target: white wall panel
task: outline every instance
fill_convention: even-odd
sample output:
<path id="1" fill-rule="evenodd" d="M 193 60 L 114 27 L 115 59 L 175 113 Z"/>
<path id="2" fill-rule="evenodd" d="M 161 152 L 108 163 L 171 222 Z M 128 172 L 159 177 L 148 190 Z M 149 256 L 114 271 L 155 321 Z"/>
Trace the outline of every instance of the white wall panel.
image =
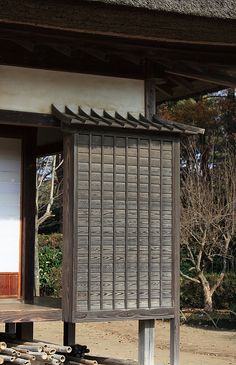
<path id="1" fill-rule="evenodd" d="M 19 272 L 19 258 L 20 236 L 20 212 L 21 190 L 21 141 L 17 139 L 4 138 L 0 138 L 0 253 L 0 272 Z"/>
<path id="2" fill-rule="evenodd" d="M 144 113 L 144 81 L 110 77 L 80 74 L 74 73 L 23 68 L 10 66 L 0 66 L 0 109 L 45 113 L 50 113 L 52 103 L 61 106 L 69 105 L 72 107 L 80 105 L 109 110 L 116 110 L 120 112 L 127 112 Z"/>

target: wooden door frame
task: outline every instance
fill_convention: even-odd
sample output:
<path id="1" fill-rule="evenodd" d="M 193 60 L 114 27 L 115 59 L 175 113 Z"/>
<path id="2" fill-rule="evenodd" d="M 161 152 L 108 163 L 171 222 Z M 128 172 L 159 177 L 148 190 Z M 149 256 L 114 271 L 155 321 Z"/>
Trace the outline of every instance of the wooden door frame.
<path id="1" fill-rule="evenodd" d="M 36 146 L 37 128 L 30 128 L 17 126 L 0 125 L 0 138 L 11 138 L 20 139 L 22 144 L 21 147 L 21 181 L 20 226 L 20 250 L 18 282 L 18 299 L 22 299 L 22 301 L 29 303 L 33 301 L 34 283 L 34 251 L 35 217 L 35 193 L 36 159 Z"/>

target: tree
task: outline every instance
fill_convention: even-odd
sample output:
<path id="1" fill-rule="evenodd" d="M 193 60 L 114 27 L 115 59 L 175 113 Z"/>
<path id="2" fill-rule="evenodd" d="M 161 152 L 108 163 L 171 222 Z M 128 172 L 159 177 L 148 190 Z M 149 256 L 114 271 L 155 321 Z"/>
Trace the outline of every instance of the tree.
<path id="1" fill-rule="evenodd" d="M 53 216 L 53 207 L 55 203 L 61 195 L 62 181 L 60 177 L 60 169 L 63 163 L 61 155 L 53 155 L 53 156 L 40 157 L 37 161 L 36 191 L 36 205 L 35 228 L 35 295 L 40 296 L 39 263 L 38 234 L 40 226 L 46 221 Z"/>
<path id="2" fill-rule="evenodd" d="M 219 91 L 213 94 L 181 101 L 176 103 L 170 102 L 163 105 L 159 108 L 159 114 L 161 118 L 198 126 L 205 129 L 205 134 L 182 144 L 181 154 L 182 160 L 181 183 L 182 216 L 181 245 L 181 263 L 182 273 L 186 279 L 197 282 L 202 287 L 205 299 L 205 308 L 212 310 L 212 298 L 216 290 L 223 282 L 227 263 L 235 246 L 235 229 L 234 225 L 235 195 L 234 187 L 235 175 L 235 156 L 236 126 L 236 108 L 235 89 Z M 217 274 L 217 280 L 210 282 L 207 278 L 213 267 Z"/>
<path id="3" fill-rule="evenodd" d="M 202 172 L 201 165 L 201 160 L 202 156 L 196 148 L 196 145 L 192 143 L 186 143 L 183 148 L 188 149 L 184 152 L 188 157 L 188 164 L 184 160 L 181 175 L 181 245 L 183 254 L 182 257 L 182 266 L 185 270 L 181 273 L 184 278 L 195 282 L 202 286 L 204 297 L 205 309 L 209 311 L 213 310 L 212 298 L 217 289 L 222 284 L 225 274 L 227 266 L 227 262 L 230 258 L 230 251 L 235 233 L 236 193 L 236 167 L 235 154 L 230 147 L 226 146 L 222 149 L 220 161 L 216 164 L 209 164 L 209 171 L 207 175 Z M 210 282 L 207 275 L 210 265 L 217 263 L 217 267 L 218 275 L 214 282 Z"/>

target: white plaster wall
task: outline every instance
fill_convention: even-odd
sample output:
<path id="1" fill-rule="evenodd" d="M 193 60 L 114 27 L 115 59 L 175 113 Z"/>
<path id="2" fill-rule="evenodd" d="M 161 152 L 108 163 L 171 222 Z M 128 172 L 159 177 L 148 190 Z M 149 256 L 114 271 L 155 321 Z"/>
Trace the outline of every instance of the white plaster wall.
<path id="1" fill-rule="evenodd" d="M 24 68 L 8 66 L 0 66 L 0 109 L 4 109 L 33 112 L 50 113 L 51 109 L 51 104 L 53 103 L 60 107 L 67 105 L 74 107 L 79 105 L 92 107 L 100 109 L 115 110 L 121 112 L 144 112 L 144 81 L 110 77 L 89 75 L 73 73 Z"/>
<path id="2" fill-rule="evenodd" d="M 19 258 L 20 236 L 20 212 L 21 190 L 21 141 L 17 139 L 4 138 L 0 138 L 0 272 L 19 272 Z"/>

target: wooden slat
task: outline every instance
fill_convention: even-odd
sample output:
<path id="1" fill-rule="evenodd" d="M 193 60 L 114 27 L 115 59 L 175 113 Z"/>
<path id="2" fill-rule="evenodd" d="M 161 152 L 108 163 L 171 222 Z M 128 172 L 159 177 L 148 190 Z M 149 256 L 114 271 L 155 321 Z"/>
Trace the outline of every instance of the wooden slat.
<path id="1" fill-rule="evenodd" d="M 86 132 L 82 132 L 78 135 L 77 160 L 78 173 L 77 192 L 78 205 L 77 222 L 78 227 L 75 234 L 78 255 L 76 267 L 75 298 L 76 302 L 74 316 L 77 321 L 89 321 L 95 319 L 119 317 L 118 311 L 125 311 L 134 310 L 131 315 L 138 319 L 143 310 L 157 307 L 161 310 L 163 305 L 167 310 L 171 305 L 171 279 L 172 261 L 171 257 L 172 207 L 172 174 L 170 166 L 172 159 L 172 143 L 166 140 L 162 141 L 151 137 L 127 136 Z"/>

